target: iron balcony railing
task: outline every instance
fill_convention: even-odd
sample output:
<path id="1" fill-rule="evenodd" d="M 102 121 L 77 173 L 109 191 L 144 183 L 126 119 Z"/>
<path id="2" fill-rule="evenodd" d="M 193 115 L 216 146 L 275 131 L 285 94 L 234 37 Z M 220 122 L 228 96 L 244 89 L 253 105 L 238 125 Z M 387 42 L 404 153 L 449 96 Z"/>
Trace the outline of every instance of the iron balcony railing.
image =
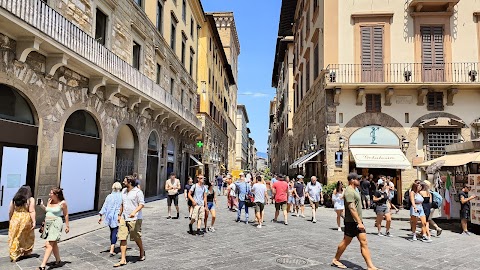
<path id="1" fill-rule="evenodd" d="M 200 130 L 202 129 L 202 124 L 194 114 L 164 89 L 98 42 L 92 37 L 54 10 L 41 0 L 0 0 L 0 7 L 14 15 L 37 29 L 82 57 L 141 92 L 151 100 L 156 101 L 170 109 Z"/>
<path id="2" fill-rule="evenodd" d="M 400 84 L 419 83 L 441 83 L 464 84 L 479 83 L 478 73 L 479 71 L 479 62 L 459 62 L 457 63 L 440 63 L 436 64 L 424 63 L 403 63 L 381 64 L 372 64 L 368 65 L 362 64 L 331 64 L 327 67 L 327 71 L 325 74 L 327 82 L 343 84 L 366 83 L 396 83 Z"/>

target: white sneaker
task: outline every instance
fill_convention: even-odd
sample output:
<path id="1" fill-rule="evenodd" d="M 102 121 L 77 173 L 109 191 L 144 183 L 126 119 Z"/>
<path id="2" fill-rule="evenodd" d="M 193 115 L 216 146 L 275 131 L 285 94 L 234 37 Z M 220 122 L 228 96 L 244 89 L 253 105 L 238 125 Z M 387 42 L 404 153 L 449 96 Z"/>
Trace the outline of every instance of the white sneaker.
<path id="1" fill-rule="evenodd" d="M 209 230 L 211 232 L 215 232 L 215 231 L 214 227 L 210 227 Z"/>
<path id="2" fill-rule="evenodd" d="M 299 214 L 297 212 L 296 217 L 299 217 Z"/>
<path id="3" fill-rule="evenodd" d="M 315 223 L 318 221 L 315 219 L 313 219 L 312 222 Z"/>
<path id="4" fill-rule="evenodd" d="M 342 230 L 340 226 L 337 230 L 337 231 L 341 232 Z"/>
<path id="5" fill-rule="evenodd" d="M 417 238 L 416 234 L 413 234 L 412 239 L 412 241 L 416 241 L 417 239 Z"/>
<path id="6" fill-rule="evenodd" d="M 258 227 L 256 228 L 262 228 L 262 225 L 260 224 L 256 226 Z"/>
<path id="7" fill-rule="evenodd" d="M 301 213 L 300 217 L 304 218 L 306 217 L 302 214 Z"/>

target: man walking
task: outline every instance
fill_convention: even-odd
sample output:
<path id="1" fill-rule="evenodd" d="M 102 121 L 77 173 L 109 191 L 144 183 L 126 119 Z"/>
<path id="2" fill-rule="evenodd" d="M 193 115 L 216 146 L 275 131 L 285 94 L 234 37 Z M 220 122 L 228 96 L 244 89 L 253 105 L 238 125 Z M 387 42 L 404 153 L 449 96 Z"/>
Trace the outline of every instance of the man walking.
<path id="1" fill-rule="evenodd" d="M 194 208 L 192 212 L 191 220 L 189 224 L 189 233 L 195 236 L 195 232 L 193 230 L 193 224 L 197 221 L 197 228 L 196 235 L 203 235 L 204 233 L 200 230 L 202 221 L 205 216 L 205 210 L 207 203 L 207 195 L 208 189 L 204 185 L 204 177 L 201 173 L 197 177 L 197 183 L 192 186 L 188 195 L 188 197 L 192 202 Z"/>
<path id="2" fill-rule="evenodd" d="M 135 241 L 140 251 L 140 253 L 138 261 L 144 261 L 146 257 L 141 237 L 142 214 L 142 210 L 145 204 L 143 192 L 136 186 L 136 179 L 132 176 L 126 176 L 123 182 L 126 188 L 122 189 L 122 203 L 118 217 L 119 221 L 118 239 L 120 240 L 121 260 L 113 267 L 118 267 L 126 265 L 127 261 L 126 262 L 127 239 L 130 234 L 130 241 Z"/>
<path id="3" fill-rule="evenodd" d="M 264 211 L 265 199 L 269 197 L 268 196 L 267 192 L 266 185 L 262 183 L 262 177 L 260 176 L 256 176 L 256 183 L 253 185 L 252 190 L 253 193 L 255 198 L 255 214 L 258 221 L 258 222 L 257 228 L 262 228 L 263 221 L 264 217 Z"/>
<path id="4" fill-rule="evenodd" d="M 344 238 L 337 248 L 337 251 L 331 265 L 341 269 L 346 269 L 347 267 L 340 262 L 340 258 L 354 237 L 357 237 L 360 243 L 362 256 L 364 257 L 368 270 L 380 270 L 373 265 L 367 242 L 365 226 L 362 221 L 361 196 L 356 189 L 360 184 L 358 178 L 360 177 L 355 173 L 350 173 L 348 176 L 348 186 L 345 190 L 344 195 L 344 199 L 346 207 L 344 222 L 345 226 Z"/>
<path id="5" fill-rule="evenodd" d="M 471 188 L 465 184 L 464 183 L 464 187 L 458 195 L 460 200 L 461 206 L 460 214 L 462 231 L 462 235 L 466 235 L 469 236 L 470 234 L 467 227 L 467 223 L 470 219 L 470 201 L 476 198 L 475 194 L 470 196 L 471 197 L 466 197 L 468 196 L 468 192 L 470 192 Z"/>
<path id="6" fill-rule="evenodd" d="M 295 198 L 295 206 L 296 216 L 299 217 L 299 211 L 300 213 L 300 217 L 304 218 L 304 212 L 305 190 L 305 186 L 303 180 L 304 179 L 303 175 L 297 175 L 297 180 L 294 185 L 294 190 L 293 190 Z"/>
<path id="7" fill-rule="evenodd" d="M 240 222 L 242 208 L 245 207 L 245 223 L 248 224 L 249 217 L 249 213 L 248 208 L 246 205 L 247 194 L 251 193 L 250 192 L 250 184 L 247 183 L 245 177 L 244 173 L 240 173 L 240 178 L 236 185 L 236 188 L 238 196 L 238 202 L 239 200 L 238 206 L 237 217 L 236 222 Z"/>
<path id="8" fill-rule="evenodd" d="M 368 179 L 364 178 L 362 178 L 360 185 L 361 195 L 362 209 L 369 209 L 370 207 L 370 182 Z"/>
<path id="9" fill-rule="evenodd" d="M 316 217 L 316 210 L 318 209 L 320 201 L 323 202 L 323 197 L 322 188 L 321 184 L 317 182 L 317 180 L 316 176 L 312 176 L 311 178 L 311 182 L 308 183 L 306 189 L 306 195 L 309 200 L 312 211 L 312 222 L 315 223 L 317 222 Z"/>
<path id="10" fill-rule="evenodd" d="M 222 194 L 222 190 L 223 182 L 224 180 L 222 175 L 218 175 L 216 178 L 216 179 L 218 190 L 217 194 L 221 195 Z"/>
<path id="11" fill-rule="evenodd" d="M 285 177 L 282 175 L 278 175 L 277 181 L 273 184 L 272 189 L 272 193 L 274 197 L 276 211 L 275 212 L 275 218 L 271 221 L 273 222 L 277 222 L 277 220 L 279 213 L 280 209 L 282 209 L 284 217 L 284 225 L 288 225 L 287 201 L 288 195 L 288 184 L 285 180 Z"/>
<path id="12" fill-rule="evenodd" d="M 172 172 L 171 174 L 170 172 L 170 178 L 166 181 L 165 188 L 166 192 L 167 191 L 168 195 L 167 199 L 168 215 L 167 219 L 171 219 L 171 208 L 172 200 L 174 204 L 177 212 L 176 219 L 178 219 L 179 218 L 178 193 L 181 187 L 180 186 L 180 180 L 176 178 L 176 174 Z"/>

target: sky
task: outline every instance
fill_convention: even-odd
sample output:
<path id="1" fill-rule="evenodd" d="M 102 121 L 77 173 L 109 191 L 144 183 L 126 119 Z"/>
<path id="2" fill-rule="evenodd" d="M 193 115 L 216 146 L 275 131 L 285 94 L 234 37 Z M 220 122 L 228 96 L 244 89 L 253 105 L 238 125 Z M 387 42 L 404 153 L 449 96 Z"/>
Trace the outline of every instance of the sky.
<path id="1" fill-rule="evenodd" d="M 205 12 L 210 12 L 233 11 L 240 44 L 240 52 L 238 64 L 238 104 L 243 104 L 246 106 L 249 122 L 248 126 L 251 131 L 250 136 L 255 140 L 255 144 L 259 152 L 266 152 L 268 145 L 269 102 L 275 95 L 275 88 L 271 88 L 271 82 L 276 41 L 278 30 L 281 0 L 201 0 Z"/>

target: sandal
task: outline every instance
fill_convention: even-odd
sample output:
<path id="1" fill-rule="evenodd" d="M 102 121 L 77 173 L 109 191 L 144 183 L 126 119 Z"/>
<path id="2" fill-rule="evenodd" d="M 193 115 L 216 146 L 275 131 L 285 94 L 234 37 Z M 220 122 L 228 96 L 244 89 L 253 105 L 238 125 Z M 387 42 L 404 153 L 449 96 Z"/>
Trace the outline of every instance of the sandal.
<path id="1" fill-rule="evenodd" d="M 45 270 L 47 268 L 45 267 L 38 267 L 37 270 Z"/>
<path id="2" fill-rule="evenodd" d="M 112 266 L 115 268 L 125 266 L 127 263 L 126 262 L 124 263 L 119 262 L 114 265 Z"/>
<path id="3" fill-rule="evenodd" d="M 340 262 L 334 263 L 336 262 L 332 262 L 331 265 L 331 266 L 336 267 L 340 269 L 347 269 L 347 267 L 343 264 Z"/>
<path id="4" fill-rule="evenodd" d="M 138 259 L 138 261 L 145 261 L 146 257 L 145 251 L 144 250 L 143 256 Z"/>

